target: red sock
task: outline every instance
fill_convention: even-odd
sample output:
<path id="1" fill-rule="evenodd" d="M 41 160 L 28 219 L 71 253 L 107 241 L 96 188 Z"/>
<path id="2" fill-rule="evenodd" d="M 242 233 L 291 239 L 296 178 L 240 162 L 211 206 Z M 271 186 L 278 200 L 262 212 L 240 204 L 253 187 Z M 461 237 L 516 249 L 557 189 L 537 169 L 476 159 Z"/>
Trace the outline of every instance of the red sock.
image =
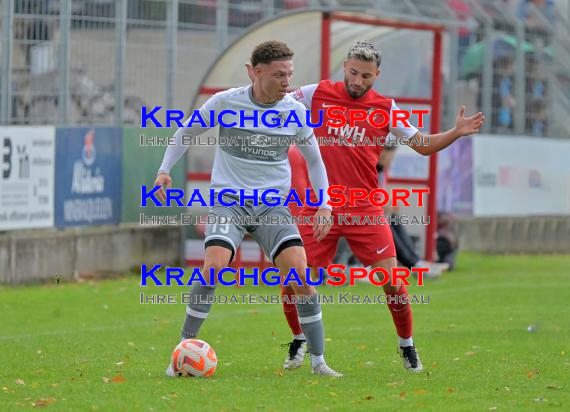
<path id="1" fill-rule="evenodd" d="M 295 303 L 288 303 L 287 301 L 283 301 L 283 311 L 288 323 L 291 330 L 294 335 L 298 335 L 302 333 L 302 329 L 299 322 L 298 317 L 297 309 Z M 293 302 L 294 291 L 290 288 L 286 289 L 281 285 L 281 296 L 287 296 L 289 301 L 289 302 Z"/>
<path id="2" fill-rule="evenodd" d="M 387 294 L 386 299 L 388 303 L 388 307 L 390 311 L 399 337 L 404 339 L 412 337 L 412 311 L 409 303 L 400 303 L 400 299 L 395 303 L 390 303 L 390 298 L 393 296 L 397 296 L 408 295 L 407 288 L 403 284 L 397 294 Z"/>

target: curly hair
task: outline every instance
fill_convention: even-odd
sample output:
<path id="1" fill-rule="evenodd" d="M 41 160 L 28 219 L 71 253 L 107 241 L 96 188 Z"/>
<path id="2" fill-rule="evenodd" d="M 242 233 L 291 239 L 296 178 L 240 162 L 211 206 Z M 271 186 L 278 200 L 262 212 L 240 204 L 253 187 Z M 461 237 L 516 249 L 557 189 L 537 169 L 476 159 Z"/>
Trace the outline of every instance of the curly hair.
<path id="1" fill-rule="evenodd" d="M 293 52 L 286 43 L 278 41 L 267 41 L 257 45 L 253 51 L 250 59 L 253 67 L 254 67 L 261 63 L 265 64 L 269 64 L 274 61 L 291 60 L 294 54 Z"/>

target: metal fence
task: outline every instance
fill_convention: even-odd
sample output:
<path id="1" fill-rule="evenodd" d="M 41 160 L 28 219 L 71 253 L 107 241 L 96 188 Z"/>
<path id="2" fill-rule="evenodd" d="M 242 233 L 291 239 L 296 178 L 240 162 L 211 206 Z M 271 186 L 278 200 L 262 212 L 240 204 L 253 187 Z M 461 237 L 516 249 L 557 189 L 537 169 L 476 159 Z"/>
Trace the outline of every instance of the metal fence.
<path id="1" fill-rule="evenodd" d="M 308 5 L 308 1 L 260 1 L 256 2 L 203 0 L 84 0 L 80 1 L 26 0 L 2 0 L 0 19 L 2 74 L 0 81 L 0 124 L 55 124 L 59 125 L 88 124 L 123 124 L 136 123 L 140 115 L 140 106 L 146 104 L 159 105 L 167 107 L 188 107 L 199 81 L 213 59 L 246 27 L 283 9 Z"/>
<path id="2" fill-rule="evenodd" d="M 508 134 L 523 134 L 535 136 L 570 136 L 570 126 L 566 119 L 570 105 L 570 88 L 568 84 L 570 69 L 570 60 L 564 56 L 570 51 L 570 38 L 567 20 L 562 13 L 557 13 L 553 2 L 542 2 L 545 7 L 539 8 L 532 2 L 524 0 L 514 3 L 512 7 L 505 7 L 507 2 L 488 0 L 471 0 L 460 2 L 466 6 L 461 9 L 466 19 L 472 19 L 478 24 L 474 30 L 463 28 L 457 32 L 457 54 L 459 70 L 455 87 L 485 112 L 490 114 L 486 127 L 486 132 Z"/>
<path id="3" fill-rule="evenodd" d="M 445 72 L 444 108 L 446 123 L 451 124 L 457 104 L 464 102 L 489 114 L 485 132 L 544 136 L 570 136 L 570 122 L 565 121 L 570 113 L 570 28 L 567 2 L 546 0 L 540 3 L 527 0 L 409 0 L 399 2 L 381 0 L 59 0 L 0 0 L 0 51 L 2 70 L 0 78 L 0 124 L 45 124 L 68 125 L 84 124 L 117 125 L 138 123 L 140 106 L 149 104 L 172 108 L 188 107 L 203 75 L 213 60 L 231 41 L 252 24 L 287 10 L 306 7 L 325 7 L 380 10 L 387 15 L 457 19 L 465 22 L 464 26 L 451 28 L 446 40 L 451 54 Z"/>

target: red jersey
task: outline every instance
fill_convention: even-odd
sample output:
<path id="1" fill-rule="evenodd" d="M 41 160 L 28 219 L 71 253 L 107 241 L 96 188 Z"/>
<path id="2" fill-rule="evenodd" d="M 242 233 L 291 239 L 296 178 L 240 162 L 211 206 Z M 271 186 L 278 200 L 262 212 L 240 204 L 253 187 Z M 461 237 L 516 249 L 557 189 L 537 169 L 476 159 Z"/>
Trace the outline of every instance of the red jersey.
<path id="1" fill-rule="evenodd" d="M 357 120 L 351 128 L 348 122 L 349 111 L 356 109 L 364 110 L 368 113 L 378 109 L 382 110 L 389 114 L 396 107 L 394 101 L 383 96 L 371 89 L 360 98 L 354 98 L 349 95 L 343 82 L 334 83 L 329 80 L 323 80 L 318 85 L 301 87 L 291 95 L 311 109 L 312 122 L 316 124 L 319 120 L 319 110 L 323 111 L 322 125 L 313 130 L 320 144 L 320 150 L 326 169 L 330 186 L 339 185 L 355 189 L 363 189 L 369 192 L 378 188 L 378 175 L 376 166 L 384 146 L 376 138 L 387 137 L 390 132 L 408 138 L 414 135 L 418 131 L 414 127 L 390 128 L 390 121 L 385 127 L 379 128 L 371 125 L 367 118 L 363 120 Z M 357 201 L 354 207 L 347 205 L 334 207 L 334 211 L 345 213 L 354 213 L 381 212 L 382 208 L 372 205 L 367 199 Z M 329 120 L 326 111 L 331 105 L 345 107 L 344 116 L 347 121 L 346 125 L 340 128 L 334 128 L 326 125 Z M 317 202 L 316 194 L 311 190 L 311 202 Z M 307 174 L 306 170 L 301 171 L 297 168 L 291 172 Z M 307 211 L 314 213 L 315 208 L 306 207 Z M 382 124 L 381 115 L 374 121 Z M 339 115 L 341 111 L 335 110 L 335 116 Z M 349 196 L 346 190 L 345 195 Z"/>

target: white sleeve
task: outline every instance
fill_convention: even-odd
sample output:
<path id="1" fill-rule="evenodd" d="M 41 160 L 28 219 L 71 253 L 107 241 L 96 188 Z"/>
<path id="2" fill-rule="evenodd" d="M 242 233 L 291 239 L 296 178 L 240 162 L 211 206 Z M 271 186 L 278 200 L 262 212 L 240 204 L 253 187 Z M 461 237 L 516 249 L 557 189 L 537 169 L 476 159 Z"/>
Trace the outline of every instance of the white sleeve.
<path id="1" fill-rule="evenodd" d="M 169 145 L 164 154 L 162 163 L 159 169 L 158 173 L 165 173 L 169 174 L 171 170 L 178 161 L 184 154 L 188 148 L 188 145 L 182 143 L 182 136 L 197 136 L 209 130 L 212 127 L 204 127 L 199 121 L 195 120 L 191 126 L 188 126 L 192 117 L 191 115 L 185 125 L 177 130 L 174 135 L 175 139 L 174 145 Z M 221 100 L 219 95 L 214 95 L 205 102 L 199 110 L 200 116 L 204 121 L 208 126 L 210 110 L 217 114 L 220 112 L 220 108 Z M 215 120 L 217 125 L 217 116 L 215 116 Z"/>
<path id="2" fill-rule="evenodd" d="M 318 193 L 322 190 L 323 196 L 320 208 L 332 210 L 332 207 L 328 203 L 329 199 L 328 190 L 329 187 L 328 178 L 318 145 L 317 141 L 313 134 L 310 140 L 310 144 L 298 145 L 298 148 L 308 165 L 308 173 L 311 184 L 314 190 Z"/>
<path id="3" fill-rule="evenodd" d="M 390 133 L 397 137 L 398 139 L 403 140 L 407 140 L 414 136 L 418 131 L 418 129 L 411 125 L 406 127 L 401 120 L 396 123 L 396 127 L 392 127 L 392 121 L 390 121 Z M 391 113 L 394 113 L 394 110 L 400 110 L 393 99 L 392 104 Z"/>
<path id="4" fill-rule="evenodd" d="M 311 109 L 311 104 L 313 96 L 319 84 L 311 84 L 309 85 L 303 86 L 289 93 L 290 96 L 304 105 L 307 109 Z"/>

